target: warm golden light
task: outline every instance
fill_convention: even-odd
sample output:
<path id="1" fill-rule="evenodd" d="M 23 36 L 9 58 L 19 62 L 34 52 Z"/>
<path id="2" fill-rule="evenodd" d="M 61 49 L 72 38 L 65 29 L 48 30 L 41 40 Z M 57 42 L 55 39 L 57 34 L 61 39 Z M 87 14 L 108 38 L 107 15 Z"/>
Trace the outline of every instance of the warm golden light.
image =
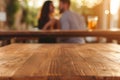
<path id="1" fill-rule="evenodd" d="M 28 5 L 29 7 L 40 8 L 46 0 L 28 0 Z M 59 3 L 58 0 L 52 0 L 55 6 L 58 6 Z M 22 3 L 24 1 L 22 0 L 18 0 Z M 24 4 L 23 3 L 23 5 L 24 5 Z"/>
<path id="2" fill-rule="evenodd" d="M 111 0 L 111 3 L 110 8 L 111 14 L 113 14 L 113 15 L 118 13 L 120 2 L 120 0 Z"/>
<path id="3" fill-rule="evenodd" d="M 28 6 L 29 5 L 31 7 L 39 8 L 40 7 L 43 5 L 44 0 L 29 0 Z"/>
<path id="4" fill-rule="evenodd" d="M 79 6 L 88 6 L 86 7 L 91 8 L 101 3 L 103 0 L 76 0 L 76 2 L 77 2 Z"/>
<path id="5" fill-rule="evenodd" d="M 37 8 L 41 7 L 46 0 L 28 0 L 28 6 L 31 7 Z M 24 6 L 24 4 L 23 0 L 19 0 L 22 5 Z"/>

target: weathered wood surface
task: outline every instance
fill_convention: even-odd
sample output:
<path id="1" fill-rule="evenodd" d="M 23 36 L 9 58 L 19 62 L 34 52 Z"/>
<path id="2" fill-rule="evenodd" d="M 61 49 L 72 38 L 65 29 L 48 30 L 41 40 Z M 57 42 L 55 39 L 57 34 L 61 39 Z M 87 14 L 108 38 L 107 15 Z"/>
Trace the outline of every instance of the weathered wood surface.
<path id="1" fill-rule="evenodd" d="M 0 48 L 0 80 L 120 80 L 120 46 L 115 44 L 51 44 L 13 44 L 8 46 Z"/>

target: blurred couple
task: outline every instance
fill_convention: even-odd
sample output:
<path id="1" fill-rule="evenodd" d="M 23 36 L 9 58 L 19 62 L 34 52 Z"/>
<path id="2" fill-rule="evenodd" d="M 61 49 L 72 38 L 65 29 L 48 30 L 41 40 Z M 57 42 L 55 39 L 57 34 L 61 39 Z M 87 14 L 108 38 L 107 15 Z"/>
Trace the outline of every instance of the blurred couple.
<path id="1" fill-rule="evenodd" d="M 86 24 L 83 16 L 71 11 L 70 8 L 71 3 L 70 0 L 59 0 L 59 6 L 60 14 L 62 14 L 62 17 L 61 15 L 60 20 L 55 19 L 53 15 L 54 14 L 54 10 L 55 8 L 52 1 L 49 0 L 45 2 L 42 8 L 40 16 L 38 23 L 38 25 L 39 29 L 44 30 L 53 30 L 57 29 L 64 30 L 86 30 Z M 85 40 L 83 38 L 79 37 L 71 37 L 69 38 L 61 38 L 60 37 L 59 42 L 64 43 L 85 43 Z M 42 43 L 56 43 L 56 38 L 48 37 L 43 37 L 41 38 L 40 38 L 39 42 Z"/>

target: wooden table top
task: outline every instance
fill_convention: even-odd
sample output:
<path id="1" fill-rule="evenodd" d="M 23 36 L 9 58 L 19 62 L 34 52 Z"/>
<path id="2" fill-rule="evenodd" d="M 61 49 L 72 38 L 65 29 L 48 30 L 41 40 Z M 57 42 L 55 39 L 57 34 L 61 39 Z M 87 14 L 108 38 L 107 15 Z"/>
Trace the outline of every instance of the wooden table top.
<path id="1" fill-rule="evenodd" d="M 39 37 L 44 36 L 59 37 L 80 37 L 91 36 L 106 37 L 112 37 L 110 36 L 115 37 L 116 37 L 120 36 L 120 30 L 113 31 L 109 30 L 97 30 L 93 31 L 81 30 L 69 30 L 71 31 L 65 30 L 46 30 L 32 31 L 33 30 L 29 31 L 16 31 L 12 30 L 14 31 L 6 30 L 0 30 L 0 37 Z"/>
<path id="2" fill-rule="evenodd" d="M 0 80 L 120 80 L 120 46 L 115 44 L 51 44 L 11 44 L 11 45 L 0 48 Z"/>

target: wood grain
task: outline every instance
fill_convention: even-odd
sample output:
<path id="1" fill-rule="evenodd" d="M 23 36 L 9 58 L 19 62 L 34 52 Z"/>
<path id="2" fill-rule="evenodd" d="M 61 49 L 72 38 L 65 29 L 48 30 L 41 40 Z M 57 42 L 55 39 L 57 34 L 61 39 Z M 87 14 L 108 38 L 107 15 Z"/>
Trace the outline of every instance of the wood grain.
<path id="1" fill-rule="evenodd" d="M 115 44 L 51 44 L 13 44 L 8 46 L 0 48 L 0 80 L 120 80 L 120 46 Z"/>

